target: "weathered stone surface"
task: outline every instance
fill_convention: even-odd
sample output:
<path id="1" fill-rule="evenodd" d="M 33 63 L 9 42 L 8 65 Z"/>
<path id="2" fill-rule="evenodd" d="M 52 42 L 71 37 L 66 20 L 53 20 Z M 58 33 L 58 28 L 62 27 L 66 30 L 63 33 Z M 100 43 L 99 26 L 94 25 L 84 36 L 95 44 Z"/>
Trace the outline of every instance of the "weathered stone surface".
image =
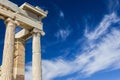
<path id="1" fill-rule="evenodd" d="M 19 7 L 15 4 L 12 2 L 8 0 L 0 0 L 0 4 L 15 12 L 18 11 Z"/>
<path id="2" fill-rule="evenodd" d="M 0 67 L 0 78 L 1 76 L 1 65 Z"/>
<path id="3" fill-rule="evenodd" d="M 48 12 L 47 11 L 43 11 L 42 9 L 38 7 L 34 7 L 31 5 L 27 3 L 25 3 L 21 6 L 19 7 L 24 10 L 25 10 L 28 15 L 28 16 L 32 17 L 37 20 L 39 20 L 38 18 L 44 18 L 47 16 Z M 37 18 L 36 16 L 40 16 Z M 32 13 L 32 14 L 31 15 L 31 13 Z"/>
<path id="4" fill-rule="evenodd" d="M 3 80 L 13 80 L 13 60 L 14 46 L 15 31 L 16 22 L 15 24 L 14 21 L 10 19 L 8 19 L 7 22 L 6 32 L 4 44 L 3 58 L 2 65 L 2 77 L 1 75 L 2 79 Z"/>
<path id="5" fill-rule="evenodd" d="M 42 80 L 42 76 L 41 63 L 41 52 L 40 39 L 40 32 L 38 30 L 34 29 L 33 36 L 33 40 L 32 47 L 33 51 L 32 58 L 32 80 Z M 38 31 L 38 32 L 37 33 L 37 31 Z"/>
<path id="6" fill-rule="evenodd" d="M 14 59 L 14 65 L 13 70 L 14 70 L 13 74 L 14 76 L 14 80 L 24 80 L 25 70 L 25 50 L 24 43 L 21 41 L 17 41 L 15 42 L 15 46 Z"/>
<path id="7" fill-rule="evenodd" d="M 16 39 L 20 39 L 27 40 L 32 37 L 32 35 L 29 30 L 23 29 L 22 30 L 16 33 L 15 36 Z"/>
<path id="8" fill-rule="evenodd" d="M 37 28 L 42 30 L 43 29 L 42 26 L 43 25 L 42 22 L 36 20 L 31 17 L 25 16 L 22 15 L 17 13 L 18 12 L 12 12 L 8 10 L 6 9 L 8 8 L 2 9 L 4 8 L 0 8 L 0 15 L 4 17 L 4 18 L 8 17 L 14 19 L 20 23 L 20 25 L 19 23 L 20 27 L 30 30 L 34 28 Z M 2 19 L 3 19 L 3 18 L 2 17 Z"/>
<path id="9" fill-rule="evenodd" d="M 25 3 L 20 7 L 19 7 L 14 3 L 8 0 L 0 0 L 0 19 L 6 20 L 7 25 L 6 30 L 3 55 L 2 68 L 0 72 L 0 80 L 24 80 L 25 72 L 25 50 L 24 43 L 21 41 L 14 42 L 16 41 L 14 40 L 22 40 L 24 41 L 31 37 L 33 34 L 33 45 L 32 64 L 32 76 L 33 80 L 42 80 L 41 60 L 41 51 L 40 36 L 46 34 L 43 31 L 43 24 L 40 20 L 46 17 L 48 13 L 47 11 L 43 11 L 42 9 L 38 7 L 34 7 L 31 5 L 27 3 Z M 24 29 L 22 30 L 15 35 L 15 27 L 17 26 L 19 26 Z M 33 29 L 33 33 L 32 31 Z"/>

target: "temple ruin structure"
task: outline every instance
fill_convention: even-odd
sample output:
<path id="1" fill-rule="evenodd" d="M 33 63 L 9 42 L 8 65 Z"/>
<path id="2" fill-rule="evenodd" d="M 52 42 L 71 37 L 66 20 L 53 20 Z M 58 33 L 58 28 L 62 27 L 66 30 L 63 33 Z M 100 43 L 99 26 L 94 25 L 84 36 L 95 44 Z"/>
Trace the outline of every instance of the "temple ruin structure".
<path id="1" fill-rule="evenodd" d="M 45 35 L 44 31 L 43 30 L 43 23 L 40 21 L 47 16 L 48 12 L 43 10 L 39 7 L 37 6 L 35 7 L 27 3 L 25 3 L 19 7 L 14 3 L 8 0 L 0 0 L 0 19 L 3 19 L 6 26 L 6 30 L 5 34 L 4 45 L 3 55 L 2 64 L 0 67 L 0 80 L 24 80 L 25 74 L 25 46 L 26 40 L 30 39 L 28 38 L 33 38 L 32 41 L 32 80 L 42 80 L 42 75 L 41 58 L 41 36 Z M 20 27 L 23 29 L 15 34 L 16 27 Z"/>

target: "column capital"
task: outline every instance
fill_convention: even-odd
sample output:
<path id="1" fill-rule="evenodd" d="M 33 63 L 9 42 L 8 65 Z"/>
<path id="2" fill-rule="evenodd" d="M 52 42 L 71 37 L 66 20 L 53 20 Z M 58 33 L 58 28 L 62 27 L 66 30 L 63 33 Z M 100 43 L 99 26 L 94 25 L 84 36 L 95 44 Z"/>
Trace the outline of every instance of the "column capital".
<path id="1" fill-rule="evenodd" d="M 45 34 L 46 33 L 42 30 L 35 28 L 34 28 L 31 33 L 34 34 L 39 34 L 40 36 L 40 33 L 43 37 Z"/>
<path id="2" fill-rule="evenodd" d="M 21 25 L 19 23 L 19 22 L 10 18 L 6 18 L 8 19 L 5 19 L 5 24 L 9 23 L 10 22 L 16 25 L 17 26 Z"/>

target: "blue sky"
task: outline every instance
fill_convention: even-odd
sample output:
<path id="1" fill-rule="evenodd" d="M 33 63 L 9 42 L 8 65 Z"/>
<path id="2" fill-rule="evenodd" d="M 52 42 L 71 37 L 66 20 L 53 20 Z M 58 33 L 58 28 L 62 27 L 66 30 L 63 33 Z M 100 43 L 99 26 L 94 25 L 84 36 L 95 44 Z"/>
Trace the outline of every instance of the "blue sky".
<path id="1" fill-rule="evenodd" d="M 46 34 L 47 35 L 43 36 L 41 41 L 42 43 L 42 72 L 43 80 L 120 80 L 120 27 L 120 1 L 118 0 L 10 0 L 13 2 L 19 5 L 19 6 L 25 2 L 27 2 L 33 5 L 34 6 L 39 6 L 45 10 L 49 11 L 48 17 L 43 20 L 44 26 L 44 30 Z M 29 39 L 26 43 L 26 80 L 32 80 L 31 77 L 31 66 L 32 54 L 31 45 L 32 39 Z M 4 40 L 5 26 L 2 20 L 0 20 L 0 53 L 1 51 L 0 58 L 0 64 L 1 64 Z"/>

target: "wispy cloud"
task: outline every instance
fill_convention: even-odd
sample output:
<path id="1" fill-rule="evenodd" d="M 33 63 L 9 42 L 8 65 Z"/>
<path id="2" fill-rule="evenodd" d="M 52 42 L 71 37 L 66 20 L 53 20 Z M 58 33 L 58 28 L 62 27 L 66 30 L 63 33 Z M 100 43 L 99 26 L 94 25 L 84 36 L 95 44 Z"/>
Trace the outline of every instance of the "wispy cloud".
<path id="1" fill-rule="evenodd" d="M 102 20 L 98 26 L 94 31 L 90 32 L 89 31 L 85 32 L 85 36 L 87 37 L 85 41 L 84 42 L 89 45 L 94 45 L 95 47 L 84 46 L 83 49 L 83 51 L 86 47 L 87 51 L 86 49 L 83 53 L 79 52 L 76 52 L 81 54 L 76 55 L 76 59 L 75 59 L 72 61 L 68 61 L 61 59 L 49 60 L 44 60 L 42 61 L 43 75 L 43 80 L 52 80 L 57 77 L 60 77 L 72 74 L 76 72 L 78 72 L 83 75 L 88 76 L 89 76 L 99 71 L 109 69 L 107 70 L 116 69 L 120 69 L 120 35 L 120 31 L 118 29 L 114 28 L 111 29 L 111 32 L 107 33 L 108 28 L 113 24 L 120 23 L 120 19 L 115 13 L 111 13 L 113 14 L 107 15 L 102 19 Z M 67 38 L 70 32 L 66 30 L 60 30 L 57 36 L 63 39 L 64 41 Z M 28 71 L 26 73 L 26 77 L 29 77 L 28 75 L 32 72 L 31 71 L 30 66 L 27 66 Z M 98 39 L 100 39 L 99 43 L 95 43 L 94 41 Z M 26 80 L 30 80 L 32 79 L 28 79 L 26 78 Z M 102 38 L 101 35 L 104 35 Z M 73 78 L 70 78 L 67 80 L 71 79 Z"/>
<path id="2" fill-rule="evenodd" d="M 68 29 L 59 29 L 59 31 L 55 34 L 56 38 L 62 41 L 66 40 L 69 35 L 70 35 L 71 31 L 71 30 L 67 28 Z"/>
<path id="3" fill-rule="evenodd" d="M 115 12 L 117 12 L 120 8 L 119 3 L 120 5 L 119 0 L 107 0 L 107 3 L 106 3 L 108 6 L 108 10 L 110 13 Z"/>
<path id="4" fill-rule="evenodd" d="M 64 18 L 64 14 L 62 10 L 61 9 L 60 14 L 59 12 L 60 17 Z"/>
<path id="5" fill-rule="evenodd" d="M 32 80 L 32 66 L 31 62 L 27 64 L 25 68 L 25 80 Z"/>
<path id="6" fill-rule="evenodd" d="M 73 68 L 74 70 L 73 66 L 70 65 L 74 64 L 66 61 L 64 61 L 60 59 L 59 60 L 53 61 L 43 60 L 43 75 L 45 75 L 47 76 L 43 76 L 43 80 L 52 80 L 52 79 L 56 77 L 54 76 L 59 76 L 57 77 L 63 76 L 69 74 L 71 73 L 69 72 L 73 72 Z M 75 67 L 75 66 L 74 65 L 74 67 Z M 48 74 L 46 74 L 46 73 L 47 73 Z"/>
<path id="7" fill-rule="evenodd" d="M 77 72 L 82 75 L 89 76 L 90 76 L 95 73 L 101 71 L 105 70 L 109 71 L 113 70 L 120 69 L 120 34 L 120 30 L 119 30 L 115 28 L 111 28 L 112 26 L 112 24 L 116 24 L 120 23 L 120 19 L 117 15 L 116 12 L 119 8 L 119 1 L 117 0 L 109 0 L 109 6 L 108 6 L 110 14 L 112 12 L 114 13 L 107 15 L 104 16 L 102 20 L 98 25 L 95 30 L 91 31 L 91 32 L 87 29 L 86 28 L 84 36 L 86 37 L 84 41 L 85 45 L 85 46 L 82 47 L 83 52 L 81 53 L 82 52 L 73 53 L 78 55 L 76 55 L 76 57 L 75 59 L 71 61 L 69 60 L 65 60 L 58 58 L 57 58 L 54 60 L 43 60 L 42 63 L 42 68 L 43 80 L 52 80 L 57 77 L 67 76 L 68 75 L 73 74 Z M 71 32 L 72 31 L 68 28 L 66 29 L 61 29 L 55 34 L 56 38 L 62 41 L 65 41 L 69 36 Z M 26 80 L 32 80 L 31 75 L 31 62 L 30 64 L 26 66 Z M 77 76 L 76 79 L 74 76 L 74 79 L 71 77 L 65 80 L 76 80 L 80 77 Z M 61 10 L 59 16 L 62 18 L 64 18 L 64 14 Z M 109 33 L 108 30 L 111 29 L 111 30 Z M 96 41 L 100 41 L 98 42 L 96 44 Z M 118 28 L 120 26 L 119 24 Z M 78 53 L 80 53 L 80 54 L 76 54 Z"/>
<path id="8" fill-rule="evenodd" d="M 96 31 L 90 32 L 88 32 L 87 28 L 85 31 L 85 36 L 90 40 L 94 40 L 98 38 L 103 35 L 105 35 L 103 34 L 107 32 L 105 31 L 109 29 L 108 28 L 112 25 L 111 24 L 119 22 L 120 20 L 116 15 L 117 14 L 113 13 L 109 15 L 105 15 L 102 21 L 95 30 Z"/>
<path id="9" fill-rule="evenodd" d="M 96 48 L 91 51 L 87 54 L 83 54 L 86 56 L 89 56 L 89 60 L 87 61 L 91 61 L 83 68 L 82 73 L 83 71 L 86 75 L 90 75 L 94 73 L 108 68 L 113 68 L 117 66 L 115 65 L 120 63 L 118 61 L 120 60 L 119 56 L 120 58 L 120 40 L 119 42 L 120 36 L 120 31 L 116 30 L 113 30 L 111 33 L 106 35 L 99 44 L 95 44 L 98 46 Z"/>

